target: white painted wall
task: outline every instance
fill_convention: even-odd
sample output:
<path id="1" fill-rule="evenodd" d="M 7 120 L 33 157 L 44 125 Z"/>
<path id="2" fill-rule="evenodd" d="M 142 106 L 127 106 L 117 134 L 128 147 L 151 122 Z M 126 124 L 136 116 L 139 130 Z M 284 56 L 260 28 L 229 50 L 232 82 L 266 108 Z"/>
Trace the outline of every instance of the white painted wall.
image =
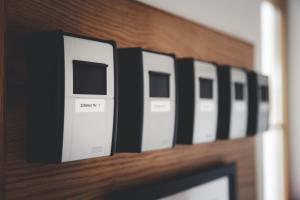
<path id="1" fill-rule="evenodd" d="M 263 184 L 259 183 L 262 188 L 257 188 L 261 190 L 260 199 L 271 200 L 281 200 L 285 198 L 284 183 L 284 156 L 283 135 L 284 133 L 282 127 L 283 127 L 282 84 L 282 64 L 281 29 L 282 23 L 280 10 L 271 3 L 265 0 L 262 4 L 262 19 L 261 23 L 262 37 L 261 49 L 262 55 L 262 64 L 261 71 L 269 77 L 270 105 L 270 130 L 260 136 L 262 137 L 257 137 L 257 157 L 262 156 L 258 160 L 258 171 L 262 173 L 258 178 L 263 181 Z M 261 165 L 262 169 L 260 169 L 259 165 Z"/>
<path id="2" fill-rule="evenodd" d="M 252 43 L 255 47 L 255 67 L 259 70 L 260 62 L 260 47 L 261 49 L 260 40 L 260 4 L 263 0 L 137 0 L 139 1 L 158 8 L 177 15 L 220 31 Z"/>
<path id="3" fill-rule="evenodd" d="M 300 0 L 289 0 L 288 3 L 288 42 L 288 56 L 289 70 L 288 74 L 289 78 L 288 80 L 289 88 L 289 151 L 290 159 L 289 157 L 290 165 L 290 185 L 291 189 L 292 199 L 300 199 L 300 192 L 299 188 L 300 184 L 300 87 L 299 89 L 300 83 Z"/>

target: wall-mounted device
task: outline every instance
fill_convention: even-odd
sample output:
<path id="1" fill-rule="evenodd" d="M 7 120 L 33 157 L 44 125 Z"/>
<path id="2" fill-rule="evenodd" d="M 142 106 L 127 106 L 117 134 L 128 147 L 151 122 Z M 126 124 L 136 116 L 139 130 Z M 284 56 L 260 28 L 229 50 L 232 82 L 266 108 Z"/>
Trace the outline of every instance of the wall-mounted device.
<path id="1" fill-rule="evenodd" d="M 118 129 L 117 152 L 140 152 L 168 148 L 173 147 L 176 136 L 176 99 L 175 62 L 175 56 L 171 54 L 165 54 L 146 50 L 139 48 L 128 48 L 124 49 L 118 49 L 119 81 L 119 108 Z"/>
<path id="2" fill-rule="evenodd" d="M 253 135 L 257 133 L 260 133 L 267 130 L 268 129 L 269 111 L 269 94 L 268 77 L 258 74 L 254 72 L 248 72 L 248 88 L 249 86 L 248 92 L 249 98 L 248 111 L 249 109 L 248 116 L 248 121 L 247 134 L 249 135 Z"/>
<path id="3" fill-rule="evenodd" d="M 217 68 L 214 64 L 202 61 L 186 58 L 186 59 L 177 59 L 177 69 L 179 102 L 178 111 L 178 121 L 177 144 L 192 144 L 216 141 L 218 106 L 218 89 Z"/>
<path id="4" fill-rule="evenodd" d="M 267 76 L 259 75 L 257 76 L 258 86 L 258 100 L 258 118 L 257 133 L 260 133 L 267 130 L 269 127 L 269 85 L 268 78 Z"/>
<path id="5" fill-rule="evenodd" d="M 220 66 L 218 69 L 218 78 L 219 100 L 218 125 L 217 135 L 219 139 L 229 139 L 241 138 L 245 137 L 247 132 L 248 112 L 248 92 L 247 75 L 246 71 L 241 69 L 235 68 L 231 68 L 228 66 Z"/>
<path id="6" fill-rule="evenodd" d="M 112 41 L 106 41 L 74 35 L 60 31 L 36 33 L 30 41 L 29 48 L 29 119 L 28 142 L 28 160 L 34 162 L 56 163 L 112 155 L 115 145 L 115 128 L 117 108 L 116 106 L 117 88 L 116 90 L 117 82 L 116 43 Z"/>

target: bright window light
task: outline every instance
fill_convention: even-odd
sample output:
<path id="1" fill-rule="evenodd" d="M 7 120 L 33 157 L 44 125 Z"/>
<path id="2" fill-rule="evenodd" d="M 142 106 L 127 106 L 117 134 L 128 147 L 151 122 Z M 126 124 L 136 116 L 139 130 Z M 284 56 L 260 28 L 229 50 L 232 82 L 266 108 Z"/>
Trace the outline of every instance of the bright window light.
<path id="1" fill-rule="evenodd" d="M 282 126 L 283 120 L 282 97 L 282 82 L 281 33 L 281 16 L 280 12 L 274 5 L 267 1 L 263 1 L 261 8 L 261 48 L 261 69 L 262 73 L 269 76 L 270 92 L 270 130 L 264 134 L 259 139 L 261 144 L 262 180 L 261 186 L 263 187 L 263 200 L 280 200 L 284 199 L 284 172 L 283 164 L 284 160 L 283 145 L 283 135 Z"/>

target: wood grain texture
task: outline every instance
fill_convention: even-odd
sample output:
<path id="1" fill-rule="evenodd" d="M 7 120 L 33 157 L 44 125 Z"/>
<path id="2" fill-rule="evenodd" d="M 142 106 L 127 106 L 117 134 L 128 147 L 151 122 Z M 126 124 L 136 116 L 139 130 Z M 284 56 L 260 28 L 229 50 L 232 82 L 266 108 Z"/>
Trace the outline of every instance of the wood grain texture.
<path id="1" fill-rule="evenodd" d="M 238 166 L 238 185 L 239 199 L 248 200 L 255 200 L 255 144 L 253 138 L 230 141 L 222 141 L 209 144 L 186 146 L 178 146 L 174 149 L 165 150 L 139 154 L 116 154 L 115 156 L 74 162 L 58 165 L 28 164 L 25 159 L 26 103 L 26 77 L 27 68 L 24 56 L 24 44 L 28 32 L 45 30 L 62 29 L 68 32 L 107 39 L 114 39 L 120 47 L 130 47 L 137 46 L 165 52 L 173 52 L 179 57 L 187 56 L 202 59 L 248 68 L 252 68 L 253 60 L 253 45 L 211 30 L 207 28 L 133 1 L 123 0 L 83 0 L 8 0 L 8 89 L 6 157 L 6 184 L 5 189 L 7 199 L 104 199 L 109 192 L 130 185 L 135 185 L 182 173 L 217 162 L 227 162 L 236 161 Z"/>
<path id="2" fill-rule="evenodd" d="M 4 180 L 5 158 L 5 98 L 6 82 L 5 71 L 6 65 L 5 67 L 6 49 L 6 41 L 5 37 L 6 33 L 6 1 L 4 0 L 0 0 L 0 199 L 4 199 Z"/>

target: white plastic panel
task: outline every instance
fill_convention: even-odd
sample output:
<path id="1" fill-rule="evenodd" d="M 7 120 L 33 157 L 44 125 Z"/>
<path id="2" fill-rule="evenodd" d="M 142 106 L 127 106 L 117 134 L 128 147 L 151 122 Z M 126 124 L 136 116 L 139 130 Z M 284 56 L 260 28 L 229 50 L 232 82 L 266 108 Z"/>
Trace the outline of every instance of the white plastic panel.
<path id="1" fill-rule="evenodd" d="M 195 95 L 195 101 L 194 124 L 193 143 L 200 143 L 211 142 L 216 139 L 217 120 L 218 112 L 218 95 L 217 71 L 216 67 L 212 64 L 204 62 L 199 61 L 195 61 L 194 63 Z M 212 98 L 206 98 L 200 97 L 200 83 L 199 78 L 204 78 L 212 81 Z"/>
<path id="2" fill-rule="evenodd" d="M 143 51 L 142 54 L 143 59 L 144 77 L 144 108 L 142 140 L 142 151 L 156 150 L 159 149 L 169 148 L 173 146 L 174 135 L 175 119 L 175 65 L 175 61 L 173 57 L 166 55 Z M 160 73 L 169 74 L 169 97 L 150 97 L 149 72 L 156 72 Z"/>
<path id="3" fill-rule="evenodd" d="M 257 132 L 262 132 L 266 130 L 267 130 L 269 121 L 269 100 L 267 101 L 262 101 L 261 94 L 261 88 L 262 86 L 268 88 L 268 78 L 264 76 L 259 75 L 257 76 L 258 86 L 258 111 L 257 128 Z"/>
<path id="4" fill-rule="evenodd" d="M 246 136 L 247 129 L 248 111 L 248 93 L 247 76 L 246 72 L 240 69 L 231 68 L 231 115 L 229 133 L 231 139 L 240 138 L 242 138 Z M 236 91 L 235 84 L 242 84 L 243 86 L 243 99 L 237 99 L 236 96 Z"/>
<path id="5" fill-rule="evenodd" d="M 113 126 L 114 108 L 114 65 L 113 46 L 107 43 L 68 36 L 64 36 L 65 83 L 65 102 L 64 125 L 62 162 L 77 160 L 110 155 L 111 153 Z M 73 94 L 73 60 L 77 60 L 105 64 L 107 65 L 106 73 L 107 87 L 107 95 Z M 93 106 L 93 108 L 88 108 L 88 106 Z M 87 109 L 83 107 L 87 105 Z"/>

